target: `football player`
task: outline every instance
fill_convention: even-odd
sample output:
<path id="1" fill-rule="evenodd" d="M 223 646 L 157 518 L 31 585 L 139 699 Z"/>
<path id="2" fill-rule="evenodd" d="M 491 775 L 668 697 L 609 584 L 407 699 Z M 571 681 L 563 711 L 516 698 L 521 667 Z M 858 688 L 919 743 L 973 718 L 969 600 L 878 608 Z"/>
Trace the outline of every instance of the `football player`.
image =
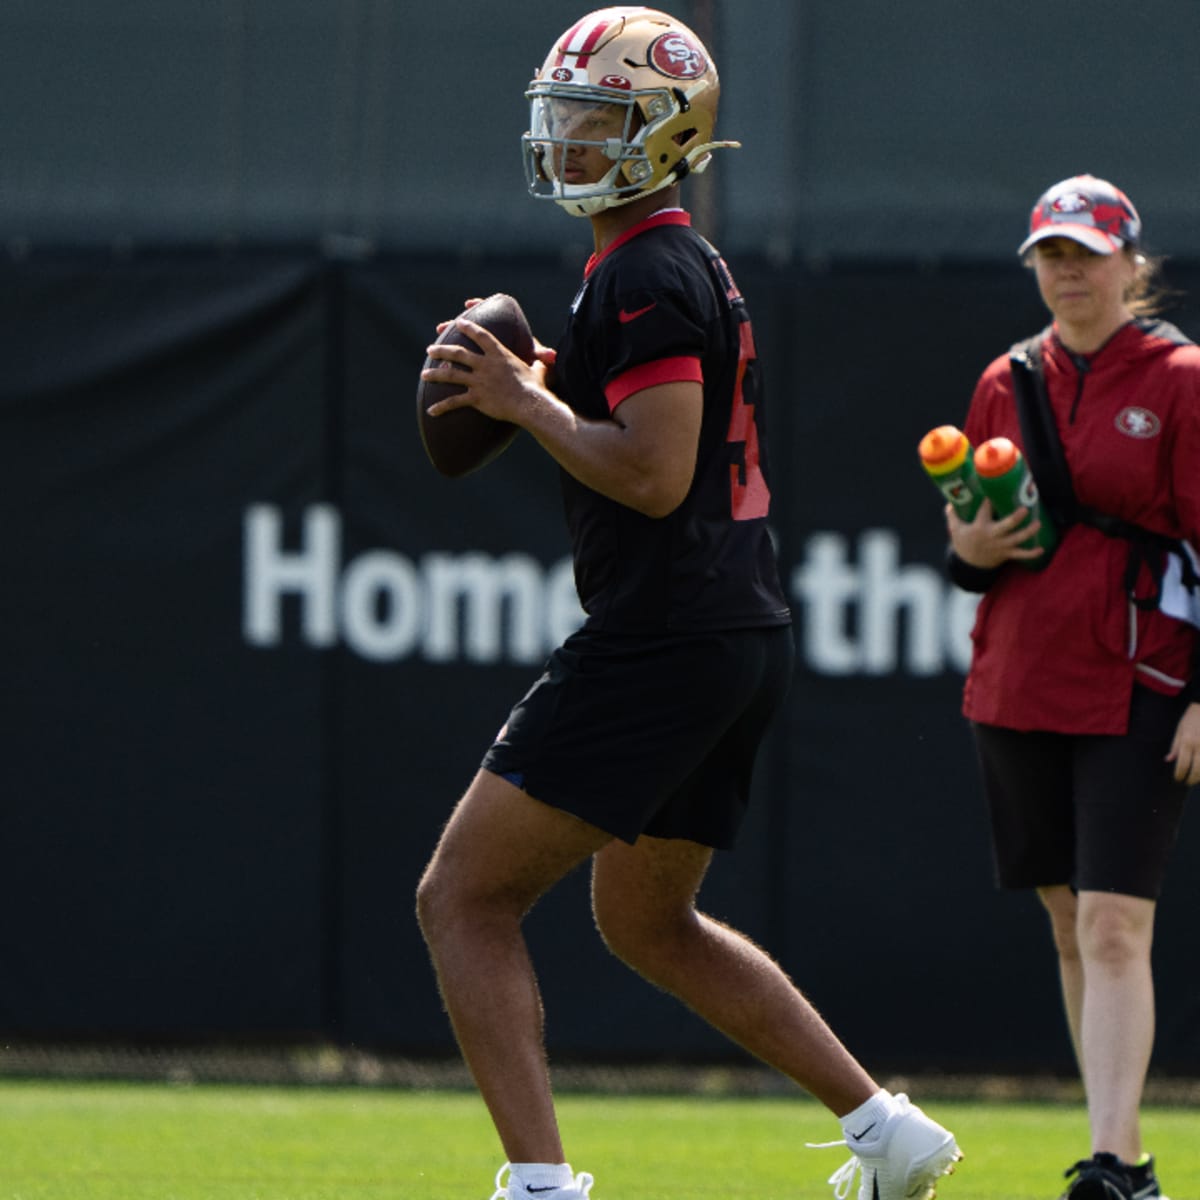
<path id="1" fill-rule="evenodd" d="M 880 1089 L 768 954 L 743 935 L 697 910 L 696 897 L 716 848 L 730 847 L 748 803 L 753 764 L 764 730 L 784 699 L 794 664 L 790 616 L 768 527 L 771 489 L 758 359 L 747 305 L 720 253 L 695 231 L 681 203 L 681 183 L 730 143 L 713 141 L 720 85 L 711 56 L 696 35 L 669 14 L 625 6 L 592 12 L 560 36 L 530 85 L 531 120 L 522 145 L 530 192 L 590 221 L 595 245 L 556 352 L 540 345 L 529 367 L 468 319 L 461 325 L 484 352 L 435 345 L 423 377 L 465 387 L 430 412 L 470 406 L 526 429 L 558 464 L 585 624 L 550 657 L 544 673 L 516 705 L 451 817 L 419 887 L 418 912 L 453 1029 L 507 1153 L 493 1200 L 583 1200 L 593 1179 L 569 1166 L 558 1131 L 543 1041 L 541 1000 L 521 929 L 524 915 L 559 879 L 590 858 L 595 924 L 612 952 L 750 1052 L 796 1081 L 839 1117 L 852 1158 L 831 1180 L 843 1197 L 860 1169 L 862 1200 L 924 1200 L 960 1155 L 953 1136 L 901 1096 Z M 576 979 L 580 1003 L 590 1003 L 587 978 Z"/>

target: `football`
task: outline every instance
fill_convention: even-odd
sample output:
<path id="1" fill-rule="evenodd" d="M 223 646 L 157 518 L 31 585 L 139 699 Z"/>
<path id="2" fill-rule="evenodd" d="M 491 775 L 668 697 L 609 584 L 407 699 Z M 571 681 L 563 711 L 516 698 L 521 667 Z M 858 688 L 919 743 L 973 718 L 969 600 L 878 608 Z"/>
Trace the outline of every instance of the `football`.
<path id="1" fill-rule="evenodd" d="M 417 391 L 417 423 L 425 450 L 434 467 L 444 476 L 457 478 L 479 469 L 499 456 L 515 438 L 519 427 L 508 422 L 498 421 L 472 407 L 465 407 L 434 417 L 428 414 L 429 406 L 464 390 L 461 386 L 420 380 Z M 496 293 L 460 314 L 488 330 L 501 344 L 528 364 L 534 361 L 534 340 L 527 320 L 518 302 L 508 294 Z M 452 323 L 437 337 L 437 344 L 458 345 L 479 353 L 477 345 Z M 432 367 L 436 360 L 426 357 L 424 368 Z"/>

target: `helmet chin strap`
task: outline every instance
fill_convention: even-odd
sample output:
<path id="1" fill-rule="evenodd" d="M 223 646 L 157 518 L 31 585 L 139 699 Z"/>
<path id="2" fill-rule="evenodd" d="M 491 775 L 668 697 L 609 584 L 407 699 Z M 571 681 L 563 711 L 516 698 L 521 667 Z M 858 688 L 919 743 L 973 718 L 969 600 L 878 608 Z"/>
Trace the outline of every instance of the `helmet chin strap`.
<path id="1" fill-rule="evenodd" d="M 575 199 L 555 197 L 555 202 L 571 215 L 578 216 L 590 216 L 605 210 L 620 207 L 653 194 L 677 182 L 676 174 L 673 172 L 653 187 L 625 195 L 606 194 Z"/>
<path id="2" fill-rule="evenodd" d="M 720 148 L 741 148 L 742 144 L 738 141 L 724 140 L 708 142 L 692 148 L 657 185 L 625 195 L 607 194 L 576 198 L 566 197 L 554 197 L 556 203 L 569 214 L 575 216 L 591 216 L 606 209 L 620 207 L 653 194 L 683 180 L 689 174 L 699 174 L 706 170 L 711 160 L 711 151 Z"/>

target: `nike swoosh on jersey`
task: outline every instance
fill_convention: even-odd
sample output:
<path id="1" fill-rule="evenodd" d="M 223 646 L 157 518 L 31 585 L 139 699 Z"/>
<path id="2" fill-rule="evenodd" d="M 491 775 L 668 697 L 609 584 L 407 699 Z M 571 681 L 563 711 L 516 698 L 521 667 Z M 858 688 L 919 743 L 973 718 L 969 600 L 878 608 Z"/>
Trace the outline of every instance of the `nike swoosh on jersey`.
<path id="1" fill-rule="evenodd" d="M 623 324 L 630 322 L 650 311 L 656 307 L 656 302 L 652 302 L 644 307 L 636 310 L 630 311 L 621 309 L 618 314 L 619 321 Z"/>

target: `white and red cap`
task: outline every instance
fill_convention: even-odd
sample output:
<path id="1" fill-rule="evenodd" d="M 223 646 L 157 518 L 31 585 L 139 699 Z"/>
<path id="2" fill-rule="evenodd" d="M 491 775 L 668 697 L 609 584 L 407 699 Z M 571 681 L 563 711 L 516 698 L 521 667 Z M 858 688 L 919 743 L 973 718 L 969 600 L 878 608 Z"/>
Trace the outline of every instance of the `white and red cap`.
<path id="1" fill-rule="evenodd" d="M 1098 254 L 1109 255 L 1127 245 L 1137 245 L 1141 234 L 1141 221 L 1133 204 L 1124 193 L 1109 182 L 1090 175 L 1079 175 L 1055 184 L 1038 199 L 1030 218 L 1030 234 L 1016 252 L 1022 256 L 1036 243 L 1049 237 L 1064 237 L 1076 241 Z"/>

